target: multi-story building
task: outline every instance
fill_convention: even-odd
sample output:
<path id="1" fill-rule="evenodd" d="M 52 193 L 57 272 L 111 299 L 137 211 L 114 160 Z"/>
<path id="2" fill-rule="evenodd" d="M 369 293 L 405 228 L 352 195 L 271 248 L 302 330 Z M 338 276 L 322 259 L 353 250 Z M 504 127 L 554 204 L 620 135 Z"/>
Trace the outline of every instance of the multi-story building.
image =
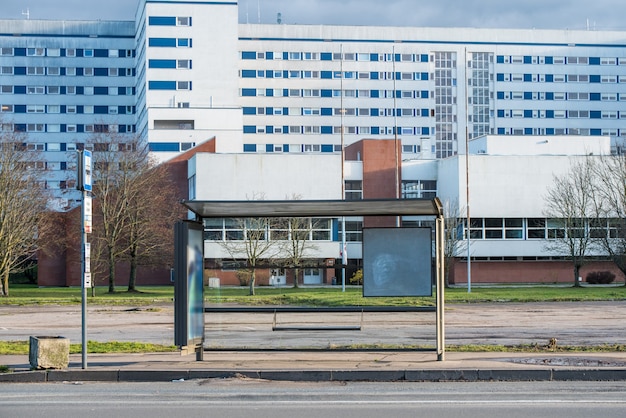
<path id="1" fill-rule="evenodd" d="M 464 154 L 469 141 L 487 135 L 502 136 L 513 145 L 515 137 L 606 137 L 615 152 L 622 151 L 626 132 L 626 34 L 620 31 L 539 30 L 238 24 L 238 1 L 174 0 L 170 1 L 140 0 L 136 15 L 127 21 L 62 21 L 2 20 L 0 38 L 0 100 L 3 131 L 24 132 L 28 148 L 44 152 L 46 186 L 56 191 L 60 208 L 74 207 L 75 149 L 80 149 L 94 133 L 134 134 L 144 138 L 155 155 L 164 162 L 214 137 L 213 151 L 219 154 L 308 154 L 340 157 L 350 145 L 362 140 L 393 139 L 400 145 L 403 172 L 422 166 L 419 161 L 442 160 Z M 436 173 L 417 170 L 415 176 L 396 181 L 394 195 L 414 196 L 446 193 Z M 365 194 L 348 168 L 343 172 L 347 194 Z M 236 174 L 226 169 L 219 173 L 225 178 Z M 359 150 L 347 159 L 360 160 Z M 508 217 L 490 213 L 484 217 Z"/>

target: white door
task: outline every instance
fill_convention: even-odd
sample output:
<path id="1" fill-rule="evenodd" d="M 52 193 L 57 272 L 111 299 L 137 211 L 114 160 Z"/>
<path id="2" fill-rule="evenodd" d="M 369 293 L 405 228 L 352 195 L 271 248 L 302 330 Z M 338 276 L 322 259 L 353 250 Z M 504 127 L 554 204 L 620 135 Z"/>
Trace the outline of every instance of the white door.
<path id="1" fill-rule="evenodd" d="M 321 269 L 315 268 L 307 268 L 305 269 L 304 270 L 304 274 L 303 283 L 306 285 L 312 285 L 321 284 L 322 282 L 322 278 Z"/>

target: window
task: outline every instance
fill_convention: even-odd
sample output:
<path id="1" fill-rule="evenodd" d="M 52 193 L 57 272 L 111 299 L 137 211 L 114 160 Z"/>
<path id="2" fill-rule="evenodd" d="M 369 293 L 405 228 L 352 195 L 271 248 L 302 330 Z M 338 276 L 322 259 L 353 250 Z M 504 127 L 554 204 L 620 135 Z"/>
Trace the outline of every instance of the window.
<path id="1" fill-rule="evenodd" d="M 108 75 L 114 77 L 118 76 L 118 68 L 109 68 L 108 71 Z"/>
<path id="2" fill-rule="evenodd" d="M 191 60 L 177 60 L 177 68 L 180 69 L 190 69 L 192 68 L 191 64 Z"/>
<path id="3" fill-rule="evenodd" d="M 13 56 L 14 54 L 13 48 L 9 47 L 3 47 L 1 48 L 0 49 L 0 56 Z"/>
<path id="4" fill-rule="evenodd" d="M 27 48 L 27 56 L 44 56 L 45 54 L 45 48 Z"/>
<path id="5" fill-rule="evenodd" d="M 27 132 L 44 132 L 45 130 L 45 125 L 43 124 L 28 124 L 27 127 Z"/>
<path id="6" fill-rule="evenodd" d="M 0 111 L 4 113 L 13 113 L 13 109 L 14 109 L 12 104 L 4 104 L 0 106 Z"/>
<path id="7" fill-rule="evenodd" d="M 362 242 L 362 233 L 363 225 L 362 221 L 345 221 L 346 241 L 349 242 Z M 343 222 L 339 222 L 339 236 L 342 236 L 343 232 Z"/>
<path id="8" fill-rule="evenodd" d="M 47 89 L 47 93 L 50 94 L 60 94 L 60 87 L 58 86 L 48 86 Z"/>
<path id="9" fill-rule="evenodd" d="M 28 86 L 27 89 L 27 94 L 45 94 L 45 87 L 43 86 Z"/>
<path id="10" fill-rule="evenodd" d="M 68 95 L 72 95 L 76 94 L 76 87 L 74 86 L 66 86 L 66 94 Z"/>
<path id="11" fill-rule="evenodd" d="M 27 105 L 27 113 L 44 113 L 45 111 L 45 106 L 43 105 Z"/>
<path id="12" fill-rule="evenodd" d="M 48 105 L 47 108 L 47 113 L 56 114 L 60 113 L 60 105 Z"/>
<path id="13" fill-rule="evenodd" d="M 177 41 L 177 46 L 180 47 L 187 47 L 191 48 L 192 46 L 192 39 L 190 38 L 178 38 Z"/>
<path id="14" fill-rule="evenodd" d="M 176 22 L 178 27 L 179 26 L 191 26 L 191 17 L 177 17 Z"/>
<path id="15" fill-rule="evenodd" d="M 44 75 L 45 73 L 45 68 L 43 67 L 27 67 L 27 75 Z"/>
<path id="16" fill-rule="evenodd" d="M 178 81 L 177 84 L 177 90 L 191 90 L 191 82 L 189 81 Z"/>
<path id="17" fill-rule="evenodd" d="M 345 200 L 359 200 L 363 199 L 362 180 L 345 180 Z"/>
<path id="18" fill-rule="evenodd" d="M 47 72 L 48 75 L 52 76 L 56 76 L 60 75 L 60 68 L 58 67 L 48 67 Z"/>
<path id="19" fill-rule="evenodd" d="M 83 53 L 83 56 L 86 57 L 93 57 L 94 55 L 94 50 L 92 49 L 85 49 Z"/>
<path id="20" fill-rule="evenodd" d="M 13 67 L 9 66 L 4 66 L 0 67 L 0 74 L 7 75 L 12 75 L 13 73 Z"/>
<path id="21" fill-rule="evenodd" d="M 76 49 L 72 48 L 67 48 L 66 51 L 66 57 L 75 57 L 76 55 Z"/>
<path id="22" fill-rule="evenodd" d="M 76 68 L 74 67 L 67 67 L 66 70 L 66 76 L 75 76 L 76 74 Z"/>

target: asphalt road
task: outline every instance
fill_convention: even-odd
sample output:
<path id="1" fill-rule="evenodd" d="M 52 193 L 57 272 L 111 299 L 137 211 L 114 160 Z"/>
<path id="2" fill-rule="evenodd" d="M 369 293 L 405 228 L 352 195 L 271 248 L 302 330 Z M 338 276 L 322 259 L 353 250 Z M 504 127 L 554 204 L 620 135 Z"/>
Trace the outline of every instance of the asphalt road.
<path id="1" fill-rule="evenodd" d="M 318 348 L 335 345 L 376 343 L 435 345 L 435 313 L 365 313 L 361 319 L 361 313 L 333 314 L 296 314 L 280 313 L 276 317 L 272 314 L 206 313 L 206 347 L 253 348 Z M 557 338 L 559 345 L 626 344 L 623 322 L 626 317 L 626 304 L 622 302 L 554 302 L 556 303 L 447 304 L 445 315 L 446 344 L 547 344 L 550 338 Z M 172 304 L 146 307 L 111 307 L 89 304 L 87 318 L 87 339 L 97 341 L 132 341 L 165 344 L 174 344 L 174 313 Z M 81 305 L 61 306 L 16 306 L 0 305 L 0 340 L 28 340 L 29 336 L 64 336 L 74 343 L 81 340 Z M 361 325 L 361 331 L 327 331 L 323 332 L 271 331 L 274 320 L 280 325 Z"/>
<path id="2" fill-rule="evenodd" d="M 622 418 L 626 409 L 626 382 L 537 382 L 411 383 L 330 383 L 274 382 L 250 379 L 209 379 L 204 380 L 140 383 L 70 383 L 18 384 L 4 385 L 0 393 L 1 417 L 44 416 L 48 418 L 67 418 L 91 416 L 123 418 L 188 416 L 245 418 L 254 417 L 286 418 L 296 416 L 302 418 L 316 417 L 371 418 L 385 416 L 399 417 L 478 418 L 519 418 L 524 417 L 577 418 L 596 416 L 607 418 Z"/>

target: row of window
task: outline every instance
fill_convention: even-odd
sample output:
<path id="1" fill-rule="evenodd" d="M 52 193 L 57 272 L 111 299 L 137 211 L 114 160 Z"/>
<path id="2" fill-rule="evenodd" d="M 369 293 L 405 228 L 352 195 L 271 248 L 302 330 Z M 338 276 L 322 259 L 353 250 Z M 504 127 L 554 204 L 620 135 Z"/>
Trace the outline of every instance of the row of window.
<path id="1" fill-rule="evenodd" d="M 562 219 L 530 218 L 478 218 L 470 220 L 470 239 L 510 239 L 523 240 L 564 238 L 568 234 L 573 234 L 577 236 L 589 236 L 593 238 L 624 238 L 626 232 L 623 219 L 596 219 L 588 220 L 578 219 L 575 225 L 568 224 Z M 465 236 L 465 229 L 462 234 Z"/>
<path id="2" fill-rule="evenodd" d="M 192 82 L 190 81 L 153 80 L 148 82 L 148 89 L 151 90 L 192 90 Z"/>
<path id="3" fill-rule="evenodd" d="M 626 94 L 611 92 L 604 93 L 596 92 L 556 92 L 518 91 L 498 91 L 496 94 L 497 99 L 502 100 L 553 100 L 560 101 L 565 100 L 588 101 L 626 101 Z"/>
<path id="4" fill-rule="evenodd" d="M 94 49 L 72 48 L 52 48 L 34 47 L 24 48 L 2 47 L 0 50 L 0 56 L 18 56 L 41 57 L 101 57 L 105 58 L 112 57 L 126 57 L 130 58 L 134 57 L 134 50 L 130 49 Z"/>
<path id="5" fill-rule="evenodd" d="M 591 110 L 551 110 L 507 109 L 499 109 L 496 115 L 500 118 L 532 118 L 561 119 L 565 118 L 572 119 L 626 119 L 626 112 Z"/>
<path id="6" fill-rule="evenodd" d="M 496 62 L 500 64 L 540 64 L 557 65 L 561 64 L 576 65 L 626 65 L 626 58 L 622 57 L 586 57 L 570 56 L 566 57 L 562 56 L 527 56 L 515 55 L 511 56 L 499 55 L 496 58 Z"/>
<path id="7" fill-rule="evenodd" d="M 336 152 L 341 152 L 341 146 L 330 144 L 244 144 L 244 152 L 271 153 Z M 418 186 L 414 185 L 412 181 L 407 181 L 405 193 L 405 185 L 403 180 L 403 194 L 405 198 L 428 197 L 434 197 L 436 194 L 436 182 L 431 183 L 419 182 Z M 349 185 L 350 181 L 346 181 L 346 199 L 362 199 L 362 185 L 360 181 L 358 187 L 354 184 Z M 422 151 L 420 145 L 402 145 L 402 153 L 407 154 L 418 154 Z"/>
<path id="8" fill-rule="evenodd" d="M 291 240 L 330 241 L 331 239 L 338 240 L 332 234 L 334 222 L 336 224 L 337 220 L 326 218 L 299 218 L 295 219 L 282 218 L 274 219 L 268 222 L 256 219 L 209 218 L 204 220 L 204 239 L 215 241 L 238 241 L 247 239 L 260 240 Z"/>
<path id="9" fill-rule="evenodd" d="M 175 48 L 179 47 L 184 48 L 192 48 L 192 38 L 149 38 L 148 43 L 148 47 L 162 47 L 169 48 L 167 47 Z"/>
<path id="10" fill-rule="evenodd" d="M 428 72 L 379 72 L 337 71 L 294 70 L 240 70 L 240 78 L 272 78 L 295 79 L 356 79 L 379 80 L 401 80 L 412 81 L 417 80 L 428 81 L 430 77 Z"/>
<path id="11" fill-rule="evenodd" d="M 610 75 L 588 74 L 545 74 L 523 73 L 496 73 L 496 80 L 500 82 L 531 82 L 554 83 L 609 83 L 613 84 L 620 83 L 626 83 L 626 76 L 622 75 Z"/>
<path id="12" fill-rule="evenodd" d="M 0 69 L 0 75 L 9 75 L 60 76 L 89 76 L 112 77 L 134 76 L 134 68 L 100 67 L 60 67 L 30 66 L 26 67 L 22 66 L 2 66 Z"/>
<path id="13" fill-rule="evenodd" d="M 71 152 L 79 150 L 104 151 L 109 151 L 109 143 L 85 143 L 81 142 L 63 143 L 54 143 L 50 142 L 46 143 L 38 143 L 23 143 L 22 146 L 24 151 L 31 151 L 35 152 L 39 151 L 58 152 Z M 50 169 L 59 165 L 55 170 L 63 170 L 66 165 L 71 169 L 75 169 L 75 163 L 65 163 L 36 161 L 32 164 L 36 164 L 32 168 L 45 169 Z M 134 145 L 121 143 L 113 145 L 119 151 L 132 150 Z M 95 129 L 99 132 L 105 132 L 106 129 L 115 129 L 108 125 L 95 125 Z"/>
<path id="14" fill-rule="evenodd" d="M 302 126 L 298 125 L 282 126 L 277 126 L 267 125 L 263 126 L 251 125 L 243 125 L 243 134 L 304 134 L 319 135 L 332 134 L 336 135 L 343 134 L 378 135 L 394 135 L 397 128 L 398 135 L 411 136 L 418 136 L 434 134 L 435 129 L 428 127 L 417 127 L 413 126 L 407 127 L 396 127 L 364 126 L 332 126 L 308 125 Z"/>
<path id="15" fill-rule="evenodd" d="M 429 62 L 429 54 L 403 54 L 381 53 L 329 52 L 277 52 L 269 51 L 265 52 L 251 51 L 241 51 L 241 60 L 285 60 L 298 61 L 303 60 L 320 61 L 355 61 L 376 62 L 380 61 L 397 62 Z"/>
<path id="16" fill-rule="evenodd" d="M 135 132 L 135 125 L 104 124 L 56 124 L 34 123 L 28 123 L 24 124 L 20 123 L 1 123 L 1 132 L 13 132 L 66 133 L 118 133 L 130 133 Z"/>
<path id="17" fill-rule="evenodd" d="M 192 59 L 148 59 L 148 67 L 156 69 L 192 69 Z"/>
<path id="18" fill-rule="evenodd" d="M 192 26 L 192 17 L 186 16 L 148 16 L 148 25 L 153 26 Z"/>
<path id="19" fill-rule="evenodd" d="M 428 90 L 376 90 L 340 89 L 275 89 L 269 88 L 265 89 L 249 88 L 242 88 L 240 91 L 240 96 L 245 97 L 320 97 L 325 98 L 336 97 L 359 98 L 389 98 L 412 99 L 428 99 L 431 95 Z"/>
<path id="20" fill-rule="evenodd" d="M 500 127 L 496 129 L 498 135 L 545 135 L 552 136 L 569 135 L 592 136 L 626 136 L 626 129 L 575 128 L 521 128 L 517 127 L 513 128 L 504 127 Z"/>
<path id="21" fill-rule="evenodd" d="M 0 107 L 2 113 L 28 113 L 51 114 L 135 114 L 135 106 L 114 106 L 82 105 L 24 105 L 2 104 Z"/>
<path id="22" fill-rule="evenodd" d="M 434 109 L 404 108 L 392 109 L 394 108 L 322 108 L 298 107 L 294 108 L 280 107 L 243 107 L 243 115 L 282 115 L 305 116 L 361 116 L 372 117 L 387 116 L 410 117 L 427 117 L 434 116 Z"/>
<path id="23" fill-rule="evenodd" d="M 36 86 L 14 85 L 0 85 L 0 94 L 24 94 L 79 95 L 135 95 L 135 87 L 118 87 L 96 86 L 46 86 L 40 85 Z"/>

